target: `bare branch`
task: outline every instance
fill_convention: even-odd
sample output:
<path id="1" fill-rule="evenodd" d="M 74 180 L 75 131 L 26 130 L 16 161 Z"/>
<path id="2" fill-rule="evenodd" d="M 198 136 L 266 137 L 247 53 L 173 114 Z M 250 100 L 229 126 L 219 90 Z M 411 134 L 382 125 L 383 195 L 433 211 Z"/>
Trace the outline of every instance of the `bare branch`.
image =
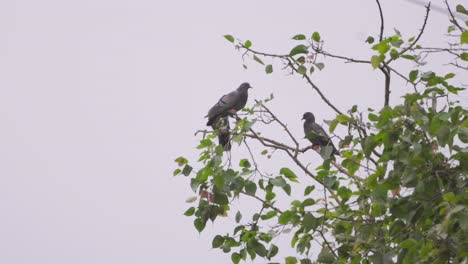
<path id="1" fill-rule="evenodd" d="M 384 106 L 388 106 L 389 104 L 390 92 L 391 94 L 390 87 L 390 77 L 391 79 L 390 71 L 386 63 L 383 63 L 383 66 L 379 67 L 379 68 L 383 73 L 385 77 L 385 83 L 384 102 Z"/>
<path id="2" fill-rule="evenodd" d="M 451 18 L 451 20 L 450 20 L 452 23 L 453 24 L 462 32 L 467 30 L 460 26 L 460 25 L 457 21 L 449 5 L 447 0 L 445 0 L 445 3 L 448 11 Z"/>
<path id="3" fill-rule="evenodd" d="M 314 83 L 312 81 L 308 75 L 299 73 L 297 68 L 295 67 L 293 62 L 295 62 L 293 58 L 292 58 L 287 55 L 279 55 L 261 52 L 259 52 L 250 48 L 244 47 L 246 46 L 241 43 L 238 44 L 243 48 L 254 54 L 269 57 L 279 58 L 285 60 L 287 63 L 286 67 L 290 68 L 295 72 L 299 74 L 304 77 L 314 90 L 316 90 L 319 95 L 324 102 L 328 105 L 336 112 L 339 114 L 343 114 L 340 110 L 329 101 L 321 91 L 318 86 Z"/>
<path id="4" fill-rule="evenodd" d="M 260 201 L 265 205 L 263 206 L 269 207 L 281 214 L 283 213 L 283 211 L 274 206 L 270 203 L 257 196 L 253 195 L 243 191 L 241 191 L 241 193 L 247 196 L 253 197 L 254 198 Z"/>
<path id="5" fill-rule="evenodd" d="M 279 125 L 283 127 L 283 129 L 284 129 L 295 144 L 297 149 L 299 148 L 299 144 L 295 137 L 292 134 L 285 124 L 278 119 L 275 114 L 273 114 L 271 110 L 262 103 L 261 103 L 261 107 L 265 109 Z M 256 100 L 257 103 L 260 103 L 260 102 Z"/>
<path id="6" fill-rule="evenodd" d="M 336 113 L 340 114 L 344 114 L 342 112 L 329 101 L 321 91 L 318 86 L 313 83 L 310 77 L 306 74 L 301 74 L 298 72 L 298 68 L 294 67 L 293 60 L 292 58 L 288 58 L 289 62 L 289 66 L 297 73 L 303 76 L 311 86 L 314 90 L 316 90 L 319 95 L 324 102 L 333 109 Z"/>
<path id="7" fill-rule="evenodd" d="M 383 13 L 380 2 L 379 0 L 376 0 L 376 2 L 378 6 L 380 18 L 381 23 L 380 24 L 380 28 L 379 41 L 381 42 L 383 40 L 384 24 L 384 20 Z"/>
<path id="8" fill-rule="evenodd" d="M 427 23 L 431 7 L 431 4 L 430 1 L 426 7 L 426 12 L 423 24 L 418 35 L 414 41 L 407 47 L 400 52 L 399 55 L 400 56 L 407 52 L 407 51 L 412 49 L 416 44 L 419 40 L 423 34 Z M 391 58 L 385 63 L 388 64 L 394 60 Z"/>

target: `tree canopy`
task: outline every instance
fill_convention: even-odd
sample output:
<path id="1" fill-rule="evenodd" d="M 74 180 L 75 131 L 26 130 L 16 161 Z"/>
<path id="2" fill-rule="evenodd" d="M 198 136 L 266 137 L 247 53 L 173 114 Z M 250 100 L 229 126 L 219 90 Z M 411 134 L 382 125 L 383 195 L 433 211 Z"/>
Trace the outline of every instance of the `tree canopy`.
<path id="1" fill-rule="evenodd" d="M 203 231 L 208 221 L 222 221 L 224 216 L 233 217 L 236 223 L 231 233 L 215 235 L 211 246 L 229 254 L 233 263 L 259 258 L 272 263 L 468 263 L 468 193 L 467 189 L 468 155 L 468 112 L 459 100 L 465 89 L 457 80 L 457 74 L 468 74 L 468 11 L 463 5 L 451 6 L 445 1 L 449 22 L 445 47 L 424 46 L 418 42 L 427 29 L 427 22 L 431 13 L 431 4 L 425 7 L 419 33 L 407 39 L 397 29 L 390 34 L 384 34 L 384 15 L 379 1 L 376 0 L 380 19 L 379 35 L 367 37 L 364 44 L 375 54 L 368 58 L 361 58 L 328 52 L 321 33 L 297 34 L 292 37 L 298 43 L 283 54 L 275 54 L 255 49 L 251 40 L 244 41 L 232 35 L 224 36 L 243 57 L 256 61 L 270 75 L 277 68 L 303 79 L 336 114 L 325 129 L 337 144 L 341 156 L 333 157 L 331 146 L 323 146 L 319 150 L 299 143 L 298 139 L 305 136 L 293 134 L 268 104 L 275 98 L 249 99 L 251 107 L 245 108 L 232 118 L 235 124 L 231 131 L 232 153 L 245 146 L 248 154 L 235 164 L 215 139 L 220 131 L 203 128 L 195 134 L 201 139 L 197 149 L 200 153 L 198 160 L 190 161 L 182 156 L 176 159 L 177 167 L 173 176 L 184 175 L 190 179 L 190 185 L 196 195 L 186 201 L 194 204 L 183 214 L 194 219 L 194 226 L 199 232 Z M 339 110 L 315 82 L 313 77 L 326 66 L 322 60 L 326 57 L 353 65 L 366 64 L 384 75 L 382 87 L 382 109 L 371 109 L 359 101 L 348 111 Z M 253 213 L 231 210 L 231 202 L 244 196 L 257 203 L 258 211 Z M 258 156 L 271 157 L 279 154 L 285 162 L 270 171 L 263 171 Z M 394 79 L 404 80 L 407 85 L 400 101 L 390 102 Z M 449 73 L 442 74 L 434 70 L 421 70 L 438 67 L 431 58 L 435 53 L 447 58 Z M 324 160 L 317 168 L 310 168 L 302 155 L 316 150 Z M 279 258 L 283 248 L 274 242 L 281 236 L 287 237 L 296 253 Z M 415 68 L 408 72 L 401 71 L 396 62 L 402 60 L 411 61 Z M 271 131 L 286 134 L 288 141 L 270 137 Z M 310 250 L 319 247 L 319 254 L 311 259 Z M 253 151 L 252 143 L 262 147 L 261 151 Z"/>

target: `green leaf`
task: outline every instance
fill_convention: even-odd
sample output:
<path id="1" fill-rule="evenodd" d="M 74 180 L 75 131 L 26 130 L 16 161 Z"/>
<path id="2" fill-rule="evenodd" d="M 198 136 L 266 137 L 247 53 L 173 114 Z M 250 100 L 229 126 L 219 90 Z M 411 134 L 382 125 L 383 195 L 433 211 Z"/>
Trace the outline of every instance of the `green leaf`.
<path id="1" fill-rule="evenodd" d="M 285 258 L 285 263 L 288 264 L 297 264 L 297 258 L 296 258 L 292 256 L 289 256 Z"/>
<path id="2" fill-rule="evenodd" d="M 327 187 L 332 189 L 337 182 L 336 176 L 325 176 L 324 181 L 324 185 Z"/>
<path id="3" fill-rule="evenodd" d="M 238 223 L 241 221 L 242 217 L 242 215 L 240 211 L 238 211 L 235 216 L 235 220 L 237 224 Z"/>
<path id="4" fill-rule="evenodd" d="M 379 117 L 377 115 L 373 113 L 369 113 L 368 116 L 369 120 L 373 122 L 375 122 L 379 121 Z"/>
<path id="5" fill-rule="evenodd" d="M 311 65 L 309 70 L 309 74 L 311 74 L 315 71 L 315 67 L 312 65 Z"/>
<path id="6" fill-rule="evenodd" d="M 256 184 L 254 182 L 247 180 L 245 183 L 245 188 L 244 186 L 246 193 L 247 193 L 251 195 L 255 195 L 257 188 Z"/>
<path id="7" fill-rule="evenodd" d="M 194 225 L 196 229 L 198 232 L 202 232 L 205 227 L 206 223 L 207 222 L 203 222 L 200 218 L 198 218 L 194 220 Z"/>
<path id="8" fill-rule="evenodd" d="M 213 142 L 209 139 L 208 138 L 206 139 L 201 140 L 199 146 L 198 144 L 197 149 L 200 149 L 207 148 L 213 145 Z"/>
<path id="9" fill-rule="evenodd" d="M 370 44 L 372 44 L 374 42 L 374 38 L 371 36 L 370 36 L 366 39 L 365 43 L 366 42 Z"/>
<path id="10" fill-rule="evenodd" d="M 319 225 L 320 224 L 319 219 L 318 219 L 311 214 L 312 213 L 308 213 L 304 216 L 302 224 L 306 231 L 307 232 L 310 230 L 315 230 Z"/>
<path id="11" fill-rule="evenodd" d="M 287 182 L 285 181 L 283 177 L 279 176 L 278 176 L 274 178 L 269 180 L 270 183 L 274 186 L 281 187 L 281 188 L 285 186 L 286 186 Z"/>
<path id="12" fill-rule="evenodd" d="M 231 255 L 231 259 L 234 264 L 239 264 L 241 259 L 241 255 L 238 253 L 232 253 Z"/>
<path id="13" fill-rule="evenodd" d="M 390 51 L 390 57 L 394 60 L 398 58 L 399 56 L 399 52 L 397 50 L 393 49 Z"/>
<path id="14" fill-rule="evenodd" d="M 413 247 L 417 244 L 416 240 L 415 240 L 411 238 L 410 238 L 408 239 L 407 239 L 402 242 L 401 241 L 400 248 L 406 249 L 409 249 Z"/>
<path id="15" fill-rule="evenodd" d="M 316 42 L 319 42 L 321 38 L 319 33 L 318 32 L 314 32 L 312 35 L 312 39 Z"/>
<path id="16" fill-rule="evenodd" d="M 213 182 L 218 189 L 223 189 L 225 183 L 225 179 L 224 175 L 220 175 L 218 174 L 213 177 Z"/>
<path id="17" fill-rule="evenodd" d="M 225 238 L 219 235 L 216 235 L 212 241 L 212 247 L 215 248 L 219 248 L 222 244 L 223 246 L 223 244 L 225 240 Z"/>
<path id="18" fill-rule="evenodd" d="M 291 39 L 298 40 L 305 40 L 306 38 L 306 36 L 302 34 L 298 34 L 296 35 Z"/>
<path id="19" fill-rule="evenodd" d="M 189 165 L 187 165 L 189 164 L 185 165 L 182 171 L 182 174 L 186 176 L 189 176 L 193 168 Z"/>
<path id="20" fill-rule="evenodd" d="M 335 120 L 332 120 L 329 126 L 329 132 L 332 133 L 334 132 L 339 122 L 337 119 L 333 119 Z"/>
<path id="21" fill-rule="evenodd" d="M 437 136 L 437 138 L 439 142 L 439 143 L 442 147 L 446 145 L 448 143 L 450 134 L 450 130 L 448 126 L 444 126 L 438 131 Z"/>
<path id="22" fill-rule="evenodd" d="M 284 225 L 288 223 L 289 223 L 289 222 L 294 214 L 294 213 L 290 211 L 286 211 L 284 212 L 280 215 L 278 219 L 278 223 Z"/>
<path id="23" fill-rule="evenodd" d="M 246 48 L 250 48 L 252 44 L 253 43 L 249 40 L 248 40 L 244 43 L 244 47 Z"/>
<path id="24" fill-rule="evenodd" d="M 456 6 L 456 12 L 463 14 L 468 15 L 468 11 L 464 8 L 465 7 L 459 4 Z"/>
<path id="25" fill-rule="evenodd" d="M 307 70 L 307 68 L 305 66 L 301 65 L 297 68 L 297 72 L 300 74 L 306 74 Z"/>
<path id="26" fill-rule="evenodd" d="M 468 143 L 468 127 L 463 127 L 459 128 L 458 132 L 458 136 L 460 140 L 464 143 Z"/>
<path id="27" fill-rule="evenodd" d="M 373 68 L 374 69 L 378 68 L 381 62 L 383 62 L 383 60 L 382 55 L 375 55 L 371 57 L 371 64 Z"/>
<path id="28" fill-rule="evenodd" d="M 321 147 L 320 152 L 321 157 L 325 160 L 330 158 L 332 156 L 333 148 L 331 145 L 329 145 Z"/>
<path id="29" fill-rule="evenodd" d="M 245 168 L 250 168 L 251 166 L 250 162 L 246 159 L 242 159 L 241 161 L 240 159 L 239 166 Z"/>
<path id="30" fill-rule="evenodd" d="M 186 158 L 182 157 L 178 157 L 179 158 L 175 159 L 175 162 L 179 164 L 177 165 L 181 167 L 189 162 L 188 161 Z"/>
<path id="31" fill-rule="evenodd" d="M 386 39 L 379 43 L 375 44 L 372 48 L 372 49 L 377 51 L 382 55 L 383 55 L 389 51 L 391 47 L 390 46 L 388 43 L 389 41 L 389 39 Z"/>
<path id="32" fill-rule="evenodd" d="M 461 59 L 465 61 L 468 61 L 468 53 L 462 53 L 460 56 Z"/>
<path id="33" fill-rule="evenodd" d="M 270 247 L 270 248 L 267 254 L 267 258 L 270 259 L 277 255 L 277 254 L 279 250 L 279 249 L 276 245 L 272 244 Z"/>
<path id="34" fill-rule="evenodd" d="M 310 198 L 305 199 L 301 204 L 301 207 L 305 207 L 313 205 L 316 203 L 314 199 Z"/>
<path id="35" fill-rule="evenodd" d="M 464 31 L 464 33 L 463 31 L 460 37 L 460 43 L 463 44 L 468 44 L 468 31 Z"/>
<path id="36" fill-rule="evenodd" d="M 280 169 L 280 174 L 284 175 L 287 178 L 291 181 L 295 182 L 299 182 L 297 181 L 297 177 L 296 175 L 291 169 L 284 167 Z"/>
<path id="37" fill-rule="evenodd" d="M 253 240 L 251 244 L 254 250 L 259 256 L 264 257 L 266 256 L 268 252 L 265 247 L 262 243 L 258 242 L 258 240 Z"/>
<path id="38" fill-rule="evenodd" d="M 307 186 L 304 191 L 304 196 L 306 196 L 310 194 L 315 188 L 315 186 Z"/>
<path id="39" fill-rule="evenodd" d="M 414 70 L 410 72 L 409 75 L 409 80 L 412 82 L 414 82 L 417 78 L 419 74 L 419 71 L 418 70 Z"/>
<path id="40" fill-rule="evenodd" d="M 193 207 L 191 207 L 183 213 L 185 214 L 183 215 L 188 216 L 192 216 L 195 212 L 195 208 Z"/>
<path id="41" fill-rule="evenodd" d="M 292 57 L 298 54 L 307 54 L 308 52 L 308 47 L 304 45 L 299 45 L 295 47 L 290 51 L 289 56 Z"/>
<path id="42" fill-rule="evenodd" d="M 253 55 L 254 60 L 263 65 L 264 65 L 264 63 L 260 58 L 255 55 Z"/>
<path id="43" fill-rule="evenodd" d="M 449 73 L 444 76 L 444 80 L 450 79 L 456 76 L 455 75 L 454 73 Z"/>
<path id="44" fill-rule="evenodd" d="M 224 35 L 224 38 L 230 42 L 234 43 L 234 37 L 231 35 Z"/>
<path id="45" fill-rule="evenodd" d="M 377 146 L 377 142 L 375 141 L 375 137 L 374 135 L 370 135 L 364 139 L 363 144 L 363 150 L 366 157 L 370 157 L 370 156 L 372 152 L 375 148 Z"/>
<path id="46" fill-rule="evenodd" d="M 261 216 L 262 221 L 263 220 L 267 220 L 272 218 L 276 216 L 277 215 L 277 211 L 273 210 L 274 211 L 271 211 Z"/>
<path id="47" fill-rule="evenodd" d="M 214 195 L 214 203 L 221 205 L 225 205 L 229 204 L 229 201 L 227 195 L 223 193 L 215 192 Z"/>
<path id="48" fill-rule="evenodd" d="M 328 247 L 324 246 L 323 247 L 317 259 L 318 262 L 321 263 L 330 264 L 334 263 L 335 259 L 334 255 L 333 254 Z"/>
<path id="49" fill-rule="evenodd" d="M 265 70 L 266 74 L 269 74 L 273 72 L 273 67 L 270 63 L 269 65 L 266 65 Z"/>
<path id="50" fill-rule="evenodd" d="M 282 188 L 289 197 L 291 194 L 291 186 L 288 184 L 286 184 L 286 185 L 282 187 Z"/>
<path id="51" fill-rule="evenodd" d="M 413 55 L 404 54 L 399 57 L 409 60 L 414 61 L 418 58 L 417 57 Z"/>
<path id="52" fill-rule="evenodd" d="M 315 66 L 320 70 L 322 70 L 325 66 L 325 64 L 323 63 L 316 63 Z"/>
<path id="53" fill-rule="evenodd" d="M 180 174 L 182 170 L 178 168 L 179 169 L 175 169 L 173 173 L 173 176 L 176 176 Z"/>

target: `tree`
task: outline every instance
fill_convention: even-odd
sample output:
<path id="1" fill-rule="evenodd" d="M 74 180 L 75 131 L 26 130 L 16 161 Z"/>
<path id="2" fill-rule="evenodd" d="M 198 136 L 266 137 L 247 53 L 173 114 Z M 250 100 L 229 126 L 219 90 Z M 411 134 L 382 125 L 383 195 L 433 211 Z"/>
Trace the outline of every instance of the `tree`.
<path id="1" fill-rule="evenodd" d="M 275 64 L 282 64 L 284 70 L 304 79 L 336 113 L 336 118 L 328 122 L 329 133 L 339 140 L 341 157 L 331 157 L 331 145 L 317 150 L 323 158 L 323 163 L 312 171 L 300 157 L 313 148 L 299 145 L 297 138 L 267 105 L 274 97 L 260 100 L 237 116 L 231 140 L 247 150 L 249 154 L 237 164 L 232 164 L 229 156 L 215 141 L 218 131 L 200 130 L 196 135 L 201 137 L 199 146 L 200 158 L 193 163 L 182 157 L 175 159 L 179 167 L 174 172 L 174 176 L 182 174 L 190 178 L 190 185 L 197 195 L 188 202 L 197 203 L 185 212 L 185 216 L 194 217 L 194 227 L 201 233 L 208 221 L 219 220 L 218 216 L 234 216 L 237 223 L 231 234 L 215 235 L 211 245 L 229 254 L 233 263 L 258 258 L 291 263 L 468 263 L 468 193 L 467 189 L 468 155 L 468 111 L 456 100 L 464 88 L 454 83 L 455 72 L 441 75 L 434 71 L 416 69 L 409 72 L 401 72 L 394 63 L 400 60 L 410 60 L 417 66 L 433 66 L 431 56 L 435 54 L 443 54 L 454 71 L 465 74 L 468 69 L 468 11 L 460 4 L 454 9 L 445 2 L 450 18 L 446 47 L 424 47 L 417 42 L 424 33 L 431 10 L 430 4 L 426 6 L 421 28 L 417 36 L 406 39 L 396 29 L 393 35 L 384 36 L 384 17 L 380 4 L 377 0 L 381 22 L 379 36 L 366 38 L 367 45 L 375 54 L 369 59 L 359 59 L 327 52 L 319 31 L 308 37 L 302 33 L 292 37 L 299 43 L 286 54 L 270 54 L 253 49 L 251 41 L 242 41 L 230 35 L 223 36 L 243 55 L 265 66 L 266 75 L 272 73 Z M 323 56 L 356 64 L 367 64 L 384 75 L 383 106 L 379 111 L 356 105 L 344 113 L 332 104 L 313 80 L 314 72 L 324 67 Z M 266 173 L 259 169 L 258 155 L 271 155 L 276 152 L 282 153 L 290 166 L 280 164 L 275 171 Z M 246 218 L 241 211 L 234 213 L 230 207 L 231 200 L 246 196 L 258 202 L 259 211 Z M 402 101 L 391 105 L 392 78 L 402 78 L 412 90 L 402 96 Z M 279 236 L 290 236 L 291 247 L 298 253 L 283 259 L 274 258 L 281 249 L 271 241 Z M 265 128 L 284 130 L 291 143 L 264 136 L 261 130 Z M 310 185 L 298 184 L 297 170 L 311 178 L 314 182 Z M 314 261 L 308 257 L 312 246 L 316 241 L 322 248 Z M 265 148 L 260 154 L 253 153 L 249 145 L 257 143 Z M 347 134 L 334 134 L 337 127 L 346 128 Z M 265 65 L 266 60 L 277 62 Z"/>

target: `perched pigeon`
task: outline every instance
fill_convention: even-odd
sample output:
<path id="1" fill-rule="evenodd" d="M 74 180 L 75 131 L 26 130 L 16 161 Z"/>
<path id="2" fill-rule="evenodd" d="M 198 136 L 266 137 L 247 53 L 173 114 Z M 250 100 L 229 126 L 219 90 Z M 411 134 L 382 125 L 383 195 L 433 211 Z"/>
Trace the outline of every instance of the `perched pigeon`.
<path id="1" fill-rule="evenodd" d="M 219 144 L 223 145 L 225 150 L 230 150 L 230 146 L 229 139 L 230 135 L 229 128 L 229 121 L 227 117 L 228 115 L 233 114 L 242 109 L 246 104 L 248 97 L 248 89 L 252 88 L 249 83 L 242 83 L 236 90 L 221 97 L 217 103 L 210 109 L 207 116 L 208 118 L 207 126 L 211 126 L 219 131 Z"/>
<path id="2" fill-rule="evenodd" d="M 306 112 L 303 116 L 304 124 L 304 132 L 306 136 L 312 144 L 313 147 L 321 146 L 320 147 L 331 145 L 334 151 L 330 154 L 332 155 L 340 155 L 333 143 L 327 134 L 324 130 L 319 124 L 315 123 L 315 119 L 314 115 L 310 112 Z"/>

